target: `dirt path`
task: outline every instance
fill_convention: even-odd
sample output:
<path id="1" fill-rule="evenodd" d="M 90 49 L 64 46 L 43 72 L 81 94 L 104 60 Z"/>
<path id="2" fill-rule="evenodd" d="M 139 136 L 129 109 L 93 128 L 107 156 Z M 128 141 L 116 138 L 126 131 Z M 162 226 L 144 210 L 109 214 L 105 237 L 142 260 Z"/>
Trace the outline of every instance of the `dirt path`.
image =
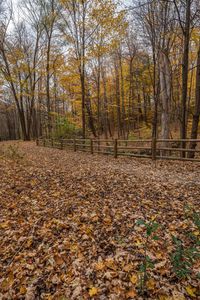
<path id="1" fill-rule="evenodd" d="M 153 163 L 149 160 L 122 158 L 116 160 L 111 157 L 69 152 L 46 148 L 36 147 L 34 143 L 8 142 L 0 145 L 0 290 L 0 299 L 91 299 L 144 299 L 139 294 L 139 266 L 144 258 L 144 243 L 145 233 L 144 228 L 135 224 L 138 219 L 155 220 L 160 224 L 158 231 L 159 240 L 150 242 L 148 246 L 148 254 L 155 263 L 154 269 L 150 270 L 146 296 L 150 299 L 199 299 L 198 281 L 195 274 L 200 265 L 198 260 L 193 268 L 193 273 L 190 278 L 179 281 L 174 276 L 169 257 L 173 250 L 171 234 L 185 239 L 184 232 L 190 230 L 197 232 L 190 220 L 185 217 L 186 205 L 198 210 L 200 199 L 200 164 L 190 163 L 161 162 Z M 193 290 L 193 297 L 190 293 L 188 287 Z"/>

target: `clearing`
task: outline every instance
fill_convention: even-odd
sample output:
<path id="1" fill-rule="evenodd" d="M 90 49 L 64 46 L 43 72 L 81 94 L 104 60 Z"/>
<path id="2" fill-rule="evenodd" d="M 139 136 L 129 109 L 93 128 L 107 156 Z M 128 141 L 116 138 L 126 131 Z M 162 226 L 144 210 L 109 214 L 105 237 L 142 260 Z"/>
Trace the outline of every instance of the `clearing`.
<path id="1" fill-rule="evenodd" d="M 195 210 L 199 209 L 200 195 L 200 163 L 170 162 L 159 161 L 156 164 L 150 160 L 123 158 L 116 159 L 101 155 L 94 155 L 78 152 L 69 152 L 53 149 L 38 147 L 32 142 L 5 142 L 0 144 L 0 291 L 0 299 L 58 299 L 62 300 L 85 299 L 113 300 L 134 299 L 200 299 L 199 283 L 196 274 L 200 267 L 200 263 L 197 259 L 192 266 L 192 273 L 189 278 L 177 279 L 173 271 L 170 256 L 174 249 L 172 235 L 177 236 L 185 242 L 186 248 L 189 242 L 184 235 L 191 231 L 198 237 L 198 231 L 187 216 L 187 210 L 189 206 Z M 148 270 L 148 276 L 145 293 L 141 297 L 139 267 L 144 260 L 145 226 L 136 224 L 139 219 L 154 220 L 159 224 L 157 232 L 158 239 L 150 239 L 145 253 L 154 263 L 154 267 Z"/>

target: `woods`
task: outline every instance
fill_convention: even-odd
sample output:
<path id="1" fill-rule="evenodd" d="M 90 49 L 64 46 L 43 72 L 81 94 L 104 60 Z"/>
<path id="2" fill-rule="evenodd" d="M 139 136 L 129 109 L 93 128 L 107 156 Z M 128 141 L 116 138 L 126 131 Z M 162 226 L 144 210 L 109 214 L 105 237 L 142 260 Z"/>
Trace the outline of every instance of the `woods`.
<path id="1" fill-rule="evenodd" d="M 199 119 L 199 79 L 198 75 L 199 63 L 198 56 L 199 50 L 199 2 L 195 0 L 175 1 L 134 1 L 133 5 L 111 1 L 75 1 L 36 0 L 32 1 L 20 1 L 18 7 L 20 18 L 16 18 L 13 6 L 2 0 L 1 5 L 1 45 L 0 49 L 1 61 L 1 139 L 21 139 L 28 140 L 43 136 L 51 138 L 88 137 L 110 138 L 155 137 L 163 139 L 178 138 L 184 139 L 198 137 Z M 182 142 L 181 148 L 186 148 L 185 142 Z M 194 143 L 190 146 L 196 148 Z"/>
<path id="2" fill-rule="evenodd" d="M 200 300 L 200 97 L 200 0 L 0 0 L 0 300 Z"/>

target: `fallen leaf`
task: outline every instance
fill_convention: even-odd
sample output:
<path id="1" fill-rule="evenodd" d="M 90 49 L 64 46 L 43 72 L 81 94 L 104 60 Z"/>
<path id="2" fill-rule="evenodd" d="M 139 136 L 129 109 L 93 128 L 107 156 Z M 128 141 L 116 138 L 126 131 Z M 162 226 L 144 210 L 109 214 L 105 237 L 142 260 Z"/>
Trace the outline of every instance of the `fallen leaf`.
<path id="1" fill-rule="evenodd" d="M 172 300 L 172 297 L 165 295 L 159 295 L 159 300 Z"/>
<path id="2" fill-rule="evenodd" d="M 52 283 L 55 284 L 59 284 L 61 281 L 57 274 L 55 274 L 52 278 Z"/>
<path id="3" fill-rule="evenodd" d="M 126 297 L 127 299 L 136 297 L 137 295 L 136 291 L 133 289 L 130 290 L 126 293 Z"/>
<path id="4" fill-rule="evenodd" d="M 64 262 L 61 256 L 57 255 L 56 256 L 55 254 L 54 259 L 57 265 L 62 265 Z"/>
<path id="5" fill-rule="evenodd" d="M 35 288 L 33 286 L 29 286 L 31 287 L 28 287 L 26 292 L 25 299 L 26 300 L 34 300 L 35 298 Z"/>
<path id="6" fill-rule="evenodd" d="M 160 262 L 155 264 L 155 268 L 158 269 L 164 267 L 167 261 L 168 260 L 164 260 Z"/>
<path id="7" fill-rule="evenodd" d="M 136 275 L 132 275 L 130 278 L 131 283 L 136 284 L 138 281 L 138 276 Z"/>
<path id="8" fill-rule="evenodd" d="M 101 271 L 105 268 L 105 264 L 102 262 L 98 262 L 97 264 L 96 262 L 95 268 L 97 271 Z"/>
<path id="9" fill-rule="evenodd" d="M 108 268 L 113 270 L 116 271 L 117 269 L 117 268 L 113 260 L 114 259 L 108 259 L 105 263 Z"/>
<path id="10" fill-rule="evenodd" d="M 5 229 L 9 228 L 9 221 L 4 222 L 0 223 L 0 229 Z"/>
<path id="11" fill-rule="evenodd" d="M 194 297 L 196 297 L 195 291 L 196 293 L 196 288 L 190 287 L 192 286 L 188 286 L 187 285 L 186 290 L 189 296 Z"/>
<path id="12" fill-rule="evenodd" d="M 2 283 L 1 282 L 1 287 L 3 290 L 7 290 L 13 285 L 14 281 L 14 277 L 13 273 L 10 273 L 8 276 L 8 278 L 4 279 Z"/>
<path id="13" fill-rule="evenodd" d="M 173 296 L 172 300 L 185 300 L 186 299 L 184 295 L 180 292 L 176 291 L 175 291 L 171 294 L 173 294 Z"/>
<path id="14" fill-rule="evenodd" d="M 146 285 L 149 291 L 150 290 L 154 290 L 155 288 L 156 282 L 153 278 L 149 278 L 151 279 L 147 280 Z"/>
<path id="15" fill-rule="evenodd" d="M 89 293 L 90 297 L 91 297 L 95 296 L 98 292 L 98 289 L 96 287 L 92 287 L 89 289 Z"/>
<path id="16" fill-rule="evenodd" d="M 20 294 L 24 295 L 24 293 L 25 295 L 27 291 L 26 287 L 22 286 L 20 288 Z"/>
<path id="17" fill-rule="evenodd" d="M 123 269 L 124 269 L 124 271 L 128 272 L 132 270 L 133 268 L 134 267 L 130 264 L 126 264 L 128 265 L 125 265 Z"/>
<path id="18" fill-rule="evenodd" d="M 75 299 L 81 294 L 82 290 L 81 286 L 77 286 L 73 292 L 72 297 L 72 299 Z"/>

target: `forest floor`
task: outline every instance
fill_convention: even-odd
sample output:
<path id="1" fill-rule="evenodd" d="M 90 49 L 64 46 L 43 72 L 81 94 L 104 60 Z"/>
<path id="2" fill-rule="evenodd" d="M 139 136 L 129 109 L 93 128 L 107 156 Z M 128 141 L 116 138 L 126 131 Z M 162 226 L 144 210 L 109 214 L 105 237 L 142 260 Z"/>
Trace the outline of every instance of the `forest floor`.
<path id="1" fill-rule="evenodd" d="M 106 300 L 141 299 L 177 300 L 190 299 L 200 299 L 198 274 L 200 267 L 199 259 L 194 259 L 189 277 L 177 278 L 170 258 L 175 250 L 172 235 L 181 239 L 184 247 L 179 247 L 179 252 L 193 246 L 195 236 L 198 240 L 199 232 L 192 220 L 193 210 L 200 210 L 200 163 L 160 162 L 155 163 L 150 160 L 123 158 L 116 159 L 102 155 L 95 155 L 38 147 L 32 142 L 6 142 L 0 144 L 0 299 L 24 299 L 28 300 L 41 299 L 77 300 L 92 299 Z M 136 221 L 141 220 L 159 225 L 155 233 L 157 237 L 150 235 L 147 242 L 145 225 Z M 151 263 L 147 263 L 148 277 L 145 282 L 145 286 L 141 286 L 142 273 L 140 265 L 144 263 L 147 256 Z M 185 260 L 183 256 L 179 264 Z"/>

